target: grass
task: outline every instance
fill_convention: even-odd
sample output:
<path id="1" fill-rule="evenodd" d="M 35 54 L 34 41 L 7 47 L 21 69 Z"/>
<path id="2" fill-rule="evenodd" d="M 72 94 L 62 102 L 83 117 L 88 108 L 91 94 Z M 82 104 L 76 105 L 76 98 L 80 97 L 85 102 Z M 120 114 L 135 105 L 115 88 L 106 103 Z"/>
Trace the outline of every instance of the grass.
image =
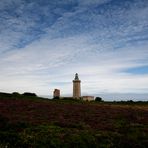
<path id="1" fill-rule="evenodd" d="M 148 104 L 121 103 L 108 103 L 104 102 L 102 103 L 90 102 L 67 100 L 50 100 L 37 97 L 33 96 L 27 96 L 12 94 L 0 94 L 0 148 L 14 148 L 19 147 L 24 148 L 28 147 L 29 148 L 72 148 L 70 147 L 81 148 L 93 147 L 104 148 L 122 148 L 126 147 L 135 148 L 144 148 L 148 147 Z"/>

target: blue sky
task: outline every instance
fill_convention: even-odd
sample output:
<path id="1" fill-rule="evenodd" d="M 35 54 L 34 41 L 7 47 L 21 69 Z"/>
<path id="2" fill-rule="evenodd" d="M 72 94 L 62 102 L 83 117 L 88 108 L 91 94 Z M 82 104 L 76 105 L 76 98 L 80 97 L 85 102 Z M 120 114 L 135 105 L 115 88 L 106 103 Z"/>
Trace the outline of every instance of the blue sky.
<path id="1" fill-rule="evenodd" d="M 79 76 L 82 82 L 82 95 L 109 94 L 117 93 L 122 94 L 136 94 L 148 94 L 148 16 L 148 0 L 53 0 L 1 0 L 0 3 L 0 83 L 0 91 L 11 92 L 17 91 L 21 93 L 25 91 L 34 92 L 40 95 L 52 95 L 53 88 L 60 88 L 62 95 L 72 95 L 72 81 L 76 72 L 79 73 Z"/>

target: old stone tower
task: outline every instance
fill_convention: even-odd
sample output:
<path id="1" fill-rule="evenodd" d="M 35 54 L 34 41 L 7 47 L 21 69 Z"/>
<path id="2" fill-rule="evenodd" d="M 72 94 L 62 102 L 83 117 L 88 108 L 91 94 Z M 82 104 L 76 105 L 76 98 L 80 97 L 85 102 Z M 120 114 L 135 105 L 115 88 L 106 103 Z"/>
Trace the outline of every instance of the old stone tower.
<path id="1" fill-rule="evenodd" d="M 59 89 L 55 89 L 53 93 L 53 98 L 60 98 L 60 90 Z"/>
<path id="2" fill-rule="evenodd" d="M 73 81 L 73 98 L 78 99 L 81 97 L 81 86 L 80 85 L 81 81 L 80 81 L 77 73 L 76 72 L 75 77 Z"/>

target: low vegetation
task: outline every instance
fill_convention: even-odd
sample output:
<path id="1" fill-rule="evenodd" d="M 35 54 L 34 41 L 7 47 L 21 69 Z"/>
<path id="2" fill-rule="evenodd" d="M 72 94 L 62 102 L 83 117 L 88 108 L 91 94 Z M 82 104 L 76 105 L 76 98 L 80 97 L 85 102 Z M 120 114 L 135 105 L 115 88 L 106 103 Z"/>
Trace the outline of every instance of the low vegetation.
<path id="1" fill-rule="evenodd" d="M 69 148 L 73 147 L 78 148 L 96 147 L 101 148 L 123 148 L 127 147 L 134 148 L 148 148 L 148 103 L 146 102 L 141 103 L 127 102 L 108 102 L 96 101 L 92 102 L 76 101 L 70 99 L 66 99 L 62 100 L 56 99 L 51 100 L 38 97 L 35 95 L 23 95 L 16 92 L 12 94 L 0 93 L 0 148 L 14 148 L 18 147 L 25 148 Z"/>

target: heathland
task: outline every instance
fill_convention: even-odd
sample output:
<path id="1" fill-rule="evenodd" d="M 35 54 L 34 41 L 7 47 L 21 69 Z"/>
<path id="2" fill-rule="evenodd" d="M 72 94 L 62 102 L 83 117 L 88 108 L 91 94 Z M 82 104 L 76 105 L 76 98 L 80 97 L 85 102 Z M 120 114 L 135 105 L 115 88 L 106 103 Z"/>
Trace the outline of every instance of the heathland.
<path id="1" fill-rule="evenodd" d="M 21 95 L 17 93 L 10 94 L 4 93 L 0 93 L 0 148 L 58 148 L 86 148 L 91 147 L 106 148 L 148 148 L 148 102 L 101 102 L 96 101 L 90 102 L 82 101 L 51 99 L 53 100 L 38 97 L 34 94 L 25 94 Z"/>

